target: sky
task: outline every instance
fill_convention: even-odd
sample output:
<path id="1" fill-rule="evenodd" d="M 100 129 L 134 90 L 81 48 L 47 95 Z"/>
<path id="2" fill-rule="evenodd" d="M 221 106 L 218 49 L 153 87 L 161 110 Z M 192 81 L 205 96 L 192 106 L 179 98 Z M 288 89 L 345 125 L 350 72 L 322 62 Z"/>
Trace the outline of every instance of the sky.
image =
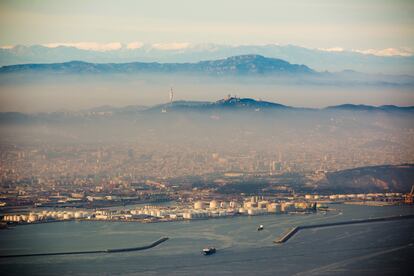
<path id="1" fill-rule="evenodd" d="M 120 0 L 116 1 L 98 0 L 45 0 L 41 1 L 0 0 L 0 46 L 44 44 L 49 45 L 84 43 L 98 47 L 118 47 L 120 43 L 138 47 L 142 42 L 157 44 L 164 48 L 199 43 L 215 43 L 236 45 L 247 44 L 267 44 L 272 43 L 297 45 L 311 48 L 336 49 L 355 49 L 363 51 L 389 49 L 414 49 L 414 1 L 386 0 L 296 0 L 259 0 L 251 1 L 229 0 L 176 0 L 172 1 L 150 0 Z"/>

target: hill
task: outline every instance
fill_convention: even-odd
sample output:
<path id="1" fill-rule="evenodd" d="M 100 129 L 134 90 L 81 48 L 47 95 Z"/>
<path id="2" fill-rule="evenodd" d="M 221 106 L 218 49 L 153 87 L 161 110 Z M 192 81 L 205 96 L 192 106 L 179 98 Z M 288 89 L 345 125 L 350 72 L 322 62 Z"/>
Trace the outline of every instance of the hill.
<path id="1" fill-rule="evenodd" d="M 414 174 L 414 164 L 407 164 L 405 165 L 389 165 L 364 167 L 328 173 L 326 177 L 328 184 L 327 189 L 352 193 L 379 192 L 399 192 L 404 193 L 409 192 L 413 184 Z"/>
<path id="2" fill-rule="evenodd" d="M 142 62 L 120 63 L 91 63 L 80 61 L 74 61 L 61 63 L 41 64 L 28 64 L 4 66 L 0 68 L 0 74 L 11 73 L 57 73 L 61 74 L 88 73 L 198 73 L 212 75 L 228 75 L 287 74 L 311 74 L 316 72 L 304 65 L 291 64 L 288 62 L 280 59 L 268 58 L 258 55 L 243 55 L 241 56 L 235 56 L 224 59 L 209 61 L 203 61 L 195 63 L 150 63 Z"/>

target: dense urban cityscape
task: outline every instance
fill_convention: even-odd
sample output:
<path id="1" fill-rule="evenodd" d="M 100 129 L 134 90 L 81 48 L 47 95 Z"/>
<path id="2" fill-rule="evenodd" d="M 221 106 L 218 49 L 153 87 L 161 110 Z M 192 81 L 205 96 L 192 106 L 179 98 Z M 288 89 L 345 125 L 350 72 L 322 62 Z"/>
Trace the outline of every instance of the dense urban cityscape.
<path id="1" fill-rule="evenodd" d="M 190 146 L 182 147 L 175 145 L 171 147 L 152 139 L 142 139 L 140 143 L 96 144 L 6 144 L 2 144 L 0 175 L 1 182 L 0 207 L 4 214 L 3 221 L 25 223 L 58 221 L 76 219 L 152 222 L 247 215 L 316 211 L 319 207 L 326 208 L 326 203 L 343 202 L 362 204 L 403 204 L 409 191 L 381 193 L 365 192 L 336 194 L 334 189 L 323 191 L 320 186 L 327 183 L 327 173 L 362 166 L 413 163 L 412 147 L 407 151 L 398 135 L 354 140 L 346 136 L 348 142 L 342 141 L 340 145 L 333 140 L 331 145 L 325 142 L 318 145 L 318 139 L 307 141 L 312 147 L 306 145 L 299 139 L 275 146 L 274 152 L 261 149 L 254 150 L 252 145 L 245 144 L 244 151 L 239 148 L 223 148 L 220 152 L 211 150 L 207 147 Z M 128 206 L 144 203 L 149 206 L 133 209 Z M 239 143 L 245 143 L 242 138 L 235 137 Z M 120 205 L 118 210 L 105 209 Z M 166 206 L 150 206 L 165 202 Z M 250 195 L 257 199 L 250 202 Z M 412 140 L 412 135 L 404 138 Z M 263 200 L 257 201 L 258 196 Z"/>

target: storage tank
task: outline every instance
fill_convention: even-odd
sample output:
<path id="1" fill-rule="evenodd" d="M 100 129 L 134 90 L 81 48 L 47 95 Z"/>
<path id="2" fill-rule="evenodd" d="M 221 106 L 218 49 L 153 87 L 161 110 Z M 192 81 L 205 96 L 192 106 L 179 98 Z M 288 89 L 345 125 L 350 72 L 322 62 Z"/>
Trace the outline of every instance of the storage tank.
<path id="1" fill-rule="evenodd" d="M 265 209 L 267 206 L 268 202 L 266 201 L 262 201 L 258 202 L 258 208 L 263 209 Z"/>
<path id="2" fill-rule="evenodd" d="M 250 201 L 245 201 L 243 205 L 243 206 L 245 209 L 249 209 L 253 207 L 254 205 L 255 204 Z"/>
<path id="3" fill-rule="evenodd" d="M 296 202 L 294 205 L 295 209 L 298 209 L 303 210 L 307 209 L 308 206 L 306 202 Z"/>
<path id="4" fill-rule="evenodd" d="M 228 205 L 227 202 L 224 201 L 220 203 L 220 207 L 224 209 L 227 208 Z"/>
<path id="5" fill-rule="evenodd" d="M 63 215 L 63 219 L 66 220 L 70 219 L 70 214 L 68 213 L 64 213 Z"/>
<path id="6" fill-rule="evenodd" d="M 260 212 L 258 211 L 260 210 L 256 209 L 251 208 L 253 209 L 248 209 L 247 211 L 248 215 L 256 215 Z"/>
<path id="7" fill-rule="evenodd" d="M 212 209 L 216 209 L 218 205 L 218 202 L 216 200 L 212 200 L 211 202 L 210 200 L 209 208 Z"/>
<path id="8" fill-rule="evenodd" d="M 189 212 L 185 212 L 184 214 L 183 212 L 183 218 L 186 219 L 192 219 L 193 218 L 193 214 Z"/>
<path id="9" fill-rule="evenodd" d="M 194 204 L 194 209 L 199 210 L 205 209 L 204 208 L 204 202 L 202 201 L 196 201 Z"/>
<path id="10" fill-rule="evenodd" d="M 30 215 L 29 213 L 28 222 L 34 222 L 38 220 L 38 215 L 33 213 L 31 213 Z"/>

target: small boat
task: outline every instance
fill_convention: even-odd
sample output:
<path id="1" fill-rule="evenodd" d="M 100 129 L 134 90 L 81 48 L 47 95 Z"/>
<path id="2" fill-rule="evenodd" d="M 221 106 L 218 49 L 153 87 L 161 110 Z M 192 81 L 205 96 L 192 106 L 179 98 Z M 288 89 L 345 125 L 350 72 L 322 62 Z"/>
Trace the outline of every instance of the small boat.
<path id="1" fill-rule="evenodd" d="M 256 230 L 260 231 L 264 229 L 264 226 L 263 225 L 259 225 L 258 229 Z"/>
<path id="2" fill-rule="evenodd" d="M 209 248 L 204 248 L 203 250 L 203 254 L 206 255 L 210 255 L 216 253 L 216 248 L 212 247 L 207 247 Z"/>

